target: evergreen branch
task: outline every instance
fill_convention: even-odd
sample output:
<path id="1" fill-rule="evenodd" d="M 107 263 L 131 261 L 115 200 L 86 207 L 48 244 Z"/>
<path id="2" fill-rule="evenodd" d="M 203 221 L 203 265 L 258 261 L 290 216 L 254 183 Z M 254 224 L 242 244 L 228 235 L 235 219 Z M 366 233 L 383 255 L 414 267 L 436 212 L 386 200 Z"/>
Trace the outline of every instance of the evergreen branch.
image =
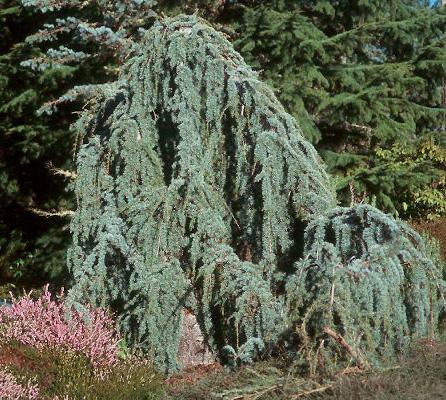
<path id="1" fill-rule="evenodd" d="M 400 62 L 374 63 L 370 63 L 364 64 L 365 63 L 349 64 L 331 65 L 326 68 L 330 71 L 354 71 L 373 70 L 380 69 L 384 70 L 389 69 L 393 69 L 396 71 L 398 71 L 400 67 L 404 67 L 411 66 L 413 61 L 402 61 Z"/>
<path id="2" fill-rule="evenodd" d="M 434 25 L 446 22 L 446 12 L 435 12 L 431 10 L 420 10 L 420 12 L 414 15 L 412 18 L 395 21 L 389 20 L 372 22 L 361 25 L 344 32 L 331 36 L 321 42 L 324 43 L 335 43 L 347 37 L 354 37 L 362 32 L 370 34 L 378 30 L 402 28 L 407 29 L 407 25 L 411 23 L 416 26 L 422 26 L 424 29 L 424 22 Z"/>
<path id="3" fill-rule="evenodd" d="M 65 26 L 60 26 L 49 29 L 39 31 L 33 35 L 28 36 L 25 41 L 25 42 L 29 43 L 33 43 L 39 41 L 44 41 L 48 39 L 51 40 L 55 35 L 60 33 L 67 32 L 68 28 Z"/>
<path id="4" fill-rule="evenodd" d="M 13 6 L 15 7 L 11 7 L 0 9 L 0 17 L 8 16 L 9 15 L 15 15 L 19 13 L 21 9 L 17 6 Z"/>

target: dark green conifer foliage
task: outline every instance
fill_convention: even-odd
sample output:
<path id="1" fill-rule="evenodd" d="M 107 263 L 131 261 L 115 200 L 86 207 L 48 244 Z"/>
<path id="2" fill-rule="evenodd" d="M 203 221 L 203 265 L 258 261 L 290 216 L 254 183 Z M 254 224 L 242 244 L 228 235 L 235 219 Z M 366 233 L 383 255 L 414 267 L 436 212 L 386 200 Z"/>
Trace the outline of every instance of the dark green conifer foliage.
<path id="1" fill-rule="evenodd" d="M 65 189 L 67 180 L 61 176 L 54 176 L 47 164 L 52 162 L 60 168 L 70 169 L 71 142 L 66 140 L 67 120 L 71 115 L 70 110 L 65 110 L 56 118 L 50 119 L 44 116 L 36 116 L 35 111 L 51 93 L 60 92 L 63 82 L 76 76 L 76 69 L 71 67 L 55 69 L 50 68 L 39 76 L 20 66 L 20 61 L 34 53 L 37 49 L 24 45 L 25 37 L 35 30 L 38 23 L 31 13 L 21 7 L 18 0 L 0 0 L 0 204 L 0 285 L 11 282 L 19 286 L 40 285 L 49 280 L 61 282 L 67 274 L 65 267 L 66 250 L 70 241 L 67 218 L 43 218 L 32 211 L 36 208 L 49 210 L 73 208 L 72 196 Z"/>
<path id="2" fill-rule="evenodd" d="M 67 272 L 64 268 L 67 248 L 70 243 L 69 218 L 74 201 L 71 191 L 67 190 L 75 145 L 75 136 L 68 127 L 75 121 L 80 106 L 92 96 L 100 84 L 115 80 L 120 63 L 139 37 L 138 30 L 151 25 L 154 14 L 151 8 L 156 2 L 149 0 L 132 1 L 28 0 L 0 0 L 0 199 L 3 207 L 0 213 L 0 285 L 6 282 L 22 286 L 38 286 L 50 280 L 54 283 L 66 284 Z M 59 169 L 57 175 L 49 164 Z"/>
<path id="3" fill-rule="evenodd" d="M 147 32 L 139 48 L 124 67 L 117 82 L 105 86 L 76 124 L 82 143 L 78 154 L 75 190 L 78 208 L 72 223 L 73 243 L 67 258 L 76 283 L 69 293 L 70 301 L 80 308 L 84 302 L 111 306 L 118 312 L 118 321 L 130 344 L 152 355 L 157 366 L 172 371 L 178 367 L 176 358 L 183 310 L 187 307 L 196 315 L 208 343 L 225 363 L 247 362 L 285 337 L 293 328 L 309 334 L 298 337 L 304 350 L 313 350 L 315 341 L 328 356 L 338 354 L 325 328 L 344 336 L 358 361 L 363 357 L 373 363 L 380 351 L 393 355 L 412 336 L 423 336 L 436 328 L 437 297 L 443 283 L 425 254 L 416 232 L 369 206 L 338 210 L 330 181 L 314 148 L 304 139 L 294 119 L 286 112 L 270 90 L 257 76 L 223 36 L 191 16 L 161 20 Z M 304 250 L 301 236 L 307 223 Z"/>
<path id="4" fill-rule="evenodd" d="M 338 189 L 342 201 L 349 201 L 349 183 L 353 183 L 357 192 L 367 191 L 370 196 L 375 196 L 379 208 L 406 217 L 426 216 L 427 201 L 421 204 L 411 200 L 408 208 L 406 199 L 401 199 L 401 193 L 432 192 L 432 186 L 441 185 L 441 175 L 434 165 L 421 162 L 403 164 L 376 157 L 377 148 L 389 149 L 395 144 L 417 146 L 431 136 L 439 146 L 445 148 L 444 138 L 446 115 L 444 105 L 444 78 L 446 74 L 446 50 L 445 46 L 446 8 L 430 8 L 418 0 L 358 0 L 344 1 L 322 0 L 265 0 L 247 8 L 243 18 L 238 23 L 239 38 L 234 44 L 249 64 L 261 70 L 261 77 L 273 86 L 279 99 L 300 124 L 307 138 L 316 146 L 331 173 L 339 176 Z M 444 192 L 434 204 L 439 206 L 445 197 Z"/>
<path id="5" fill-rule="evenodd" d="M 137 43 L 145 29 L 149 26 L 156 15 L 152 8 L 157 2 L 153 0 L 139 0 L 135 1 L 119 0 L 114 1 L 108 0 L 20 0 L 23 6 L 37 15 L 44 15 L 39 18 L 46 21 L 39 30 L 26 38 L 28 46 L 41 47 L 38 52 L 34 51 L 31 57 L 20 64 L 34 71 L 43 73 L 49 69 L 63 69 L 76 67 L 81 69 L 83 74 L 72 80 L 67 80 L 65 92 L 55 94 L 40 107 L 39 112 L 51 114 L 68 104 L 78 101 L 84 103 L 96 93 L 101 83 L 113 81 L 119 71 L 118 67 Z"/>
<path id="6" fill-rule="evenodd" d="M 192 18 L 180 17 L 159 23 L 148 32 L 140 50 L 123 69 L 120 80 L 97 100 L 95 106 L 77 123 L 85 142 L 78 154 L 76 192 L 79 207 L 73 221 L 74 244 L 69 253 L 69 261 L 76 283 L 71 292 L 72 298 L 121 307 L 120 322 L 133 344 L 140 344 L 154 352 L 155 361 L 170 368 L 175 368 L 180 321 L 184 304 L 193 308 L 212 347 L 216 350 L 228 345 L 242 358 L 249 358 L 255 348 L 276 339 L 281 327 L 283 302 L 274 291 L 274 279 L 279 257 L 297 257 L 292 236 L 293 228 L 298 222 L 335 205 L 335 199 L 323 166 L 313 147 L 303 139 L 292 117 L 286 113 L 269 88 L 261 82 L 222 35 Z"/>

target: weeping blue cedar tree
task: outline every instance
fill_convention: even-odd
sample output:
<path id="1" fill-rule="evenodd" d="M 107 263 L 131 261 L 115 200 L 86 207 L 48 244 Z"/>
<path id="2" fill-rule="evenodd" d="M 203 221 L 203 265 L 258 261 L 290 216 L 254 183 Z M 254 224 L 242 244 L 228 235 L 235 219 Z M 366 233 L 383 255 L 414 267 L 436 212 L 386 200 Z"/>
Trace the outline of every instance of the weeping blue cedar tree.
<path id="1" fill-rule="evenodd" d="M 309 274 L 307 263 L 313 258 L 320 264 L 319 270 L 332 274 L 332 258 L 319 258 L 327 245 L 339 262 L 348 263 L 343 253 L 351 253 L 359 259 L 378 256 L 383 268 L 401 272 L 408 252 L 423 302 L 431 294 L 432 282 L 442 282 L 427 272 L 435 269 L 414 242 L 395 243 L 394 236 L 400 237 L 401 224 L 371 208 L 372 219 L 360 219 L 353 224 L 335 223 L 345 235 L 325 239 L 321 231 L 331 218 L 330 210 L 337 210 L 334 190 L 321 160 L 312 145 L 304 139 L 294 119 L 285 111 L 268 86 L 263 83 L 223 36 L 193 16 L 159 20 L 148 32 L 113 84 L 105 85 L 75 125 L 82 141 L 77 158 L 77 178 L 75 184 L 77 210 L 72 221 L 73 243 L 68 254 L 68 262 L 75 284 L 69 292 L 69 303 L 81 308 L 84 302 L 113 307 L 117 312 L 119 325 L 131 345 L 151 355 L 156 365 L 168 371 L 178 369 L 177 355 L 183 311 L 188 309 L 195 314 L 209 347 L 226 363 L 248 362 L 285 339 L 316 304 L 330 304 L 326 293 L 316 288 L 326 285 L 323 275 Z M 346 273 L 336 293 L 352 291 L 352 296 L 334 297 L 332 302 L 348 310 L 340 318 L 326 317 L 327 326 L 339 332 L 350 328 L 354 320 L 378 305 L 367 290 L 375 290 L 366 279 L 357 293 Z M 421 322 L 413 323 L 409 311 L 400 306 L 396 321 L 404 321 L 417 334 L 424 335 L 428 312 L 420 315 Z M 372 283 L 389 289 L 394 282 L 372 263 Z M 350 301 L 365 291 L 371 304 L 351 307 Z M 356 247 L 356 230 L 365 232 L 366 251 Z M 325 335 L 318 319 L 313 319 L 310 336 Z M 374 320 L 365 319 L 364 327 L 386 319 L 393 312 L 386 310 Z M 396 288 L 388 293 L 400 304 L 401 294 Z M 387 332 L 376 325 L 379 345 Z M 390 244 L 379 251 L 373 242 Z M 305 249 L 302 235 L 307 224 Z M 374 355 L 377 343 L 368 346 Z M 392 256 L 401 249 L 404 257 Z M 318 235 L 311 234 L 318 223 Z M 406 282 L 405 276 L 400 274 L 402 285 Z M 389 237 L 384 225 L 393 232 Z"/>

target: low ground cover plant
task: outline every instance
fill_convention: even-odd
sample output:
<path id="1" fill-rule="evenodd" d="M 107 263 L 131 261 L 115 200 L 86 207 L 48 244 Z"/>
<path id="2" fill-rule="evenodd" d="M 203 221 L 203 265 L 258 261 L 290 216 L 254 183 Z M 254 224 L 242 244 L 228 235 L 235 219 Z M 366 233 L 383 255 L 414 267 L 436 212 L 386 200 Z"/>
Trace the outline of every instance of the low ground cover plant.
<path id="1" fill-rule="evenodd" d="M 38 398 L 39 394 L 39 390 L 38 386 L 30 381 L 25 382 L 21 382 L 15 375 L 10 372 L 6 370 L 0 370 L 0 399 L 24 399 L 33 400 Z"/>
<path id="2" fill-rule="evenodd" d="M 33 299 L 30 292 L 18 299 L 11 295 L 11 306 L 0 308 L 0 340 L 3 344 L 14 342 L 41 350 L 47 348 L 63 349 L 67 351 L 84 355 L 89 361 L 93 368 L 100 370 L 115 365 L 117 361 L 117 344 L 118 339 L 113 320 L 106 310 L 99 308 L 93 309 L 89 307 L 88 314 L 83 315 L 73 310 L 66 310 L 63 303 L 64 295 L 63 289 L 58 296 L 52 296 L 47 286 L 40 297 Z"/>

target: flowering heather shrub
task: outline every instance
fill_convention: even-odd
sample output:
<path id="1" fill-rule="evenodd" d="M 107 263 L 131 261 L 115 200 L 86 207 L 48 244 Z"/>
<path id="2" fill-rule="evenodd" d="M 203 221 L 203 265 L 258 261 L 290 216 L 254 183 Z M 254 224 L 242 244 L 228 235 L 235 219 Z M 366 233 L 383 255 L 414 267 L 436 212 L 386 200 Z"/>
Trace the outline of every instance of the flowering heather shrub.
<path id="1" fill-rule="evenodd" d="M 65 319 L 66 311 L 63 304 L 64 296 L 63 289 L 57 298 L 52 298 L 47 285 L 39 299 L 33 299 L 29 293 L 19 299 L 12 296 L 12 307 L 0 307 L 0 343 L 17 342 L 41 350 L 47 348 L 55 348 L 81 354 L 87 358 L 95 370 L 105 369 L 114 366 L 117 361 L 117 336 L 113 321 L 109 314 L 103 309 L 88 308 L 89 313 L 87 322 L 84 316 L 71 309 L 71 316 L 70 320 Z"/>
<path id="2" fill-rule="evenodd" d="M 19 383 L 16 377 L 7 371 L 0 369 L 0 399 L 5 400 L 35 400 L 39 398 L 39 391 L 38 386 L 29 381 L 27 382 L 25 386 Z"/>

